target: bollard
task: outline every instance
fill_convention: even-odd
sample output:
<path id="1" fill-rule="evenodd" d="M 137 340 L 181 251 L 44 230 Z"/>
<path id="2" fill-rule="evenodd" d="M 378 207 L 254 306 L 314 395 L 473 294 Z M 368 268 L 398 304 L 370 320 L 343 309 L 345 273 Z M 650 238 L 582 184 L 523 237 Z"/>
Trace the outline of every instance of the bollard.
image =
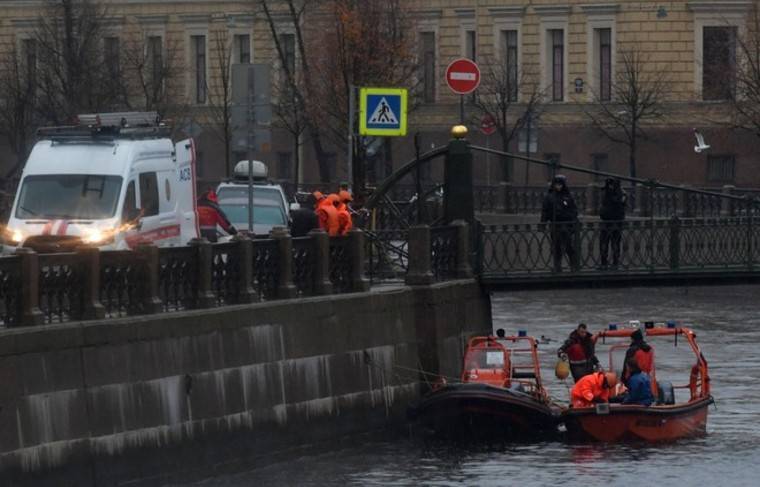
<path id="1" fill-rule="evenodd" d="M 254 288 L 253 265 L 253 242 L 247 235 L 239 233 L 232 240 L 237 243 L 237 255 L 240 274 L 240 279 L 238 283 L 239 288 L 237 298 L 239 304 L 251 303 L 259 301 L 259 297 Z"/>
<path id="2" fill-rule="evenodd" d="M 92 247 L 80 247 L 75 250 L 82 264 L 82 306 L 80 319 L 100 319 L 105 317 L 105 309 L 100 300 L 100 249 Z"/>
<path id="3" fill-rule="evenodd" d="M 292 250 L 292 239 L 286 228 L 282 227 L 274 227 L 270 233 L 271 238 L 277 242 L 279 261 L 278 265 L 279 271 L 277 295 L 278 299 L 289 299 L 297 296 L 297 289 L 293 283 L 292 274 L 293 261 Z"/>
<path id="4" fill-rule="evenodd" d="M 425 225 L 414 226 L 409 228 L 408 259 L 408 269 L 405 281 L 406 285 L 428 285 L 434 282 L 434 278 L 431 268 L 431 241 L 430 228 Z"/>
<path id="5" fill-rule="evenodd" d="M 197 277 L 198 286 L 197 291 L 197 301 L 190 307 L 199 308 L 209 308 L 214 306 L 216 298 L 212 290 L 212 276 L 213 256 L 212 245 L 206 238 L 194 238 L 189 242 L 189 246 L 196 248 L 197 270 L 198 274 Z"/>
<path id="6" fill-rule="evenodd" d="M 19 248 L 15 252 L 20 258 L 21 293 L 20 306 L 20 325 L 25 326 L 30 326 L 39 325 L 44 323 L 44 317 L 39 307 L 39 263 L 38 256 L 33 250 L 26 248 Z"/>
<path id="7" fill-rule="evenodd" d="M 450 224 L 456 228 L 457 236 L 457 258 L 456 277 L 461 279 L 470 278 L 473 276 L 472 268 L 470 262 L 470 243 L 471 237 L 468 223 L 462 220 L 456 220 Z"/>
<path id="8" fill-rule="evenodd" d="M 314 295 L 324 295 L 331 294 L 333 290 L 332 284 L 329 279 L 329 261 L 330 247 L 329 237 L 327 233 L 320 229 L 316 229 L 309 232 L 308 236 L 313 239 L 315 248 L 315 256 L 314 263 L 315 267 L 313 275 L 314 281 Z"/>
<path id="9" fill-rule="evenodd" d="M 140 244 L 136 250 L 141 257 L 145 260 L 145 290 L 143 302 L 143 310 L 145 314 L 151 314 L 160 313 L 162 309 L 162 302 L 159 296 L 159 277 L 160 271 L 159 250 L 154 244 Z"/>
<path id="10" fill-rule="evenodd" d="M 349 248 L 351 263 L 351 288 L 352 292 L 364 292 L 370 289 L 369 281 L 364 274 L 364 255 L 365 237 L 364 232 L 359 229 L 354 229 L 349 232 L 348 238 L 350 239 Z"/>

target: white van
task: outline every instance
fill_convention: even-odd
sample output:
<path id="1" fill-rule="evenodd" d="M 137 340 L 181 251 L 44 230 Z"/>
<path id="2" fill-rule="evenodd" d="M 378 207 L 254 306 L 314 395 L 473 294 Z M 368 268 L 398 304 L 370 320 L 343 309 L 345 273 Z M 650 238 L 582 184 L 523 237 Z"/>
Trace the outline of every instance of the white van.
<path id="1" fill-rule="evenodd" d="M 286 196 L 281 186 L 268 180 L 268 168 L 262 161 L 251 160 L 251 167 L 253 183 L 254 235 L 265 236 L 275 227 L 290 227 L 289 205 Z M 249 233 L 248 208 L 248 176 L 249 164 L 247 160 L 237 162 L 233 171 L 233 180 L 220 183 L 216 190 L 219 205 L 236 229 Z"/>
<path id="2" fill-rule="evenodd" d="M 199 235 L 195 199 L 195 148 L 191 138 L 175 144 L 169 139 L 169 129 L 159 122 L 156 113 L 130 113 L 79 115 L 79 125 L 39 129 L 36 143 L 24 168 L 7 226 L 2 235 L 3 253 L 23 246 L 42 252 L 68 251 L 85 243 L 104 249 L 131 249 L 142 243 L 153 243 L 160 246 L 184 245 Z"/>

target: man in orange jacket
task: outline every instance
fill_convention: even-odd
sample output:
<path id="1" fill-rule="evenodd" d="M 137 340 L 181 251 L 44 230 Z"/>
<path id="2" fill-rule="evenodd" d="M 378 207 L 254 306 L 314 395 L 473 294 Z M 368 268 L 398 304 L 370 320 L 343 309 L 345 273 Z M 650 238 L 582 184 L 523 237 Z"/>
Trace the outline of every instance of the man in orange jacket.
<path id="1" fill-rule="evenodd" d="M 333 200 L 327 197 L 317 190 L 313 194 L 316 200 L 315 211 L 321 228 L 331 236 L 337 236 L 339 231 L 338 212 L 334 205 Z"/>
<path id="2" fill-rule="evenodd" d="M 577 381 L 571 391 L 571 401 L 572 407 L 588 407 L 600 402 L 609 402 L 610 394 L 614 389 L 617 382 L 617 375 L 613 372 L 594 372 L 584 376 Z"/>
<path id="3" fill-rule="evenodd" d="M 348 205 L 352 200 L 351 194 L 345 190 L 341 190 L 337 195 L 339 200 L 336 206 L 338 211 L 339 225 L 339 234 L 343 236 L 347 236 L 349 231 L 353 228 L 352 218 L 349 210 Z"/>

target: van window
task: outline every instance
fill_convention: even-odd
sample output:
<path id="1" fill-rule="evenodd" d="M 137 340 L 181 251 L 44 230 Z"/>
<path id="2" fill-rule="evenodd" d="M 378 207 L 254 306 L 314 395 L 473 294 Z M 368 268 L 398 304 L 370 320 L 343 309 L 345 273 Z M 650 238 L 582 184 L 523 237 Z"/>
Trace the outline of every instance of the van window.
<path id="1" fill-rule="evenodd" d="M 135 181 L 130 181 L 127 187 L 125 197 L 122 214 L 122 221 L 126 222 L 134 218 L 137 212 L 135 185 Z"/>
<path id="2" fill-rule="evenodd" d="M 159 199 L 157 177 L 156 172 L 151 172 L 149 173 L 143 173 L 139 175 L 140 197 L 141 207 L 143 210 L 143 216 L 150 216 L 158 214 L 159 204 Z"/>

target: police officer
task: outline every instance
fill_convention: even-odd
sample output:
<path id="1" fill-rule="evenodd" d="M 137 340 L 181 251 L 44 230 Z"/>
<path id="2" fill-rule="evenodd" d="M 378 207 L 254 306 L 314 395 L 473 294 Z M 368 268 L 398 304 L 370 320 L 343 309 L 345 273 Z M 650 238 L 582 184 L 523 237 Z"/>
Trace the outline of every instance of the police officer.
<path id="1" fill-rule="evenodd" d="M 542 207 L 541 222 L 551 222 L 551 236 L 554 267 L 554 272 L 561 272 L 563 254 L 567 255 L 572 270 L 578 270 L 578 257 L 575 251 L 575 237 L 578 220 L 578 211 L 574 200 L 567 187 L 565 175 L 556 175 L 553 179 L 550 187 L 544 198 Z"/>

